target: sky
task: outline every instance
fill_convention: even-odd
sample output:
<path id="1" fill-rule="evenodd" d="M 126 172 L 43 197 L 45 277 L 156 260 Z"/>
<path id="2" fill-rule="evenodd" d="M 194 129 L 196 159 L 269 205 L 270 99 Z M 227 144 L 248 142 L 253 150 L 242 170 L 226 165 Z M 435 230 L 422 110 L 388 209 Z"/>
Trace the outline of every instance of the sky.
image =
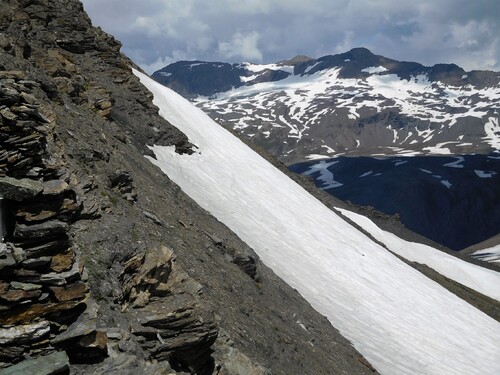
<path id="1" fill-rule="evenodd" d="M 415 61 L 428 66 L 438 63 L 454 63 L 468 70 L 500 70 L 500 0 L 247 0 L 81 0 L 94 25 L 113 35 L 123 43 L 122 51 L 147 72 L 151 73 L 175 61 L 184 60 L 267 63 L 282 61 L 298 55 L 305 55 L 316 58 L 326 55 L 345 52 L 356 47 L 366 47 L 376 54 L 402 61 Z"/>

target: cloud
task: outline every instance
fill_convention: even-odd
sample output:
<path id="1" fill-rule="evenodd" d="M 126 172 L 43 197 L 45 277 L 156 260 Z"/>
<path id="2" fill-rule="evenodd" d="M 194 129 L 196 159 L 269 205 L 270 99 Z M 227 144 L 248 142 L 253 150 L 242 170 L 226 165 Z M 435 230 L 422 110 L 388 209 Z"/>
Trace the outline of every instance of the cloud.
<path id="1" fill-rule="evenodd" d="M 244 35 L 241 33 L 236 33 L 232 38 L 231 42 L 219 42 L 218 47 L 219 53 L 223 56 L 229 59 L 236 57 L 240 57 L 246 60 L 254 62 L 261 62 L 263 58 L 262 54 L 258 47 L 258 43 L 260 36 L 258 32 L 254 31 L 248 34 Z"/>
<path id="2" fill-rule="evenodd" d="M 351 48 L 362 46 L 369 48 L 375 53 L 399 60 L 415 61 L 428 65 L 444 62 L 454 62 L 466 69 L 491 69 L 500 70 L 500 23 L 498 19 L 500 4 L 499 0 L 420 0 L 415 2 L 395 0 L 273 0 L 210 0 L 82 0 L 94 23 L 116 36 L 123 44 L 123 51 L 138 64 L 148 69 L 178 57 L 201 60 L 234 62 L 245 60 L 268 63 L 282 60 L 301 54 L 317 57 L 345 51 Z"/>

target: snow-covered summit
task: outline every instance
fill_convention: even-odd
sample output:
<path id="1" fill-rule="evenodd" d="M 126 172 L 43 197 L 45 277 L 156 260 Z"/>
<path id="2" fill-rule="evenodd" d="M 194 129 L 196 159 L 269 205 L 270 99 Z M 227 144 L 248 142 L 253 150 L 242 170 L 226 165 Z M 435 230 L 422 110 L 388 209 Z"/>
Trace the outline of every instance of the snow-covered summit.
<path id="1" fill-rule="evenodd" d="M 305 58 L 264 65 L 246 63 L 240 64 L 207 63 L 192 69 L 185 68 L 192 62 L 173 63 L 152 76 L 161 83 L 191 99 L 214 119 L 234 129 L 287 162 L 303 161 L 310 155 L 330 156 L 336 154 L 364 155 L 456 154 L 474 152 L 485 153 L 500 149 L 499 111 L 500 103 L 500 73 L 481 71 L 466 72 L 455 64 L 440 64 L 430 67 L 410 62 L 400 62 L 376 55 L 364 48 L 357 48 L 345 53 L 314 59 Z"/>

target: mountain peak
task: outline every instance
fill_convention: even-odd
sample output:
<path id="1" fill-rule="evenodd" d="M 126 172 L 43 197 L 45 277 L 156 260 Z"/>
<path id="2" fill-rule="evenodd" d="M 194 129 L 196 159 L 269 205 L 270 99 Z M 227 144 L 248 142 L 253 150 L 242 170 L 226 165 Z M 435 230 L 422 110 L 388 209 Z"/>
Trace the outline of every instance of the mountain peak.
<path id="1" fill-rule="evenodd" d="M 374 56 L 374 54 L 368 49 L 364 47 L 357 47 L 353 48 L 344 54 L 348 54 L 359 57 Z"/>
<path id="2" fill-rule="evenodd" d="M 299 55 L 287 60 L 283 60 L 277 63 L 277 65 L 284 66 L 295 66 L 295 65 L 307 62 L 314 60 L 314 59 L 308 56 L 304 55 Z"/>

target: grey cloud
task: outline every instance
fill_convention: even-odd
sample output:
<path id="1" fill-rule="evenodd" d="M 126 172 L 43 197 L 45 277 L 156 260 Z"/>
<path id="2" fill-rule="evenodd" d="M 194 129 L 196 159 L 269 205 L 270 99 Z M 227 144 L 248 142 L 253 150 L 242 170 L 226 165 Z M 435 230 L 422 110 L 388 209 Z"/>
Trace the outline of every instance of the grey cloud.
<path id="1" fill-rule="evenodd" d="M 249 0 L 244 2 L 233 0 L 141 0 L 82 0 L 94 23 L 123 41 L 123 51 L 149 72 L 179 59 L 191 59 L 234 62 L 247 60 L 267 63 L 286 59 L 298 54 L 304 54 L 313 57 L 342 52 L 354 47 L 364 46 L 379 54 L 400 60 L 415 61 L 428 65 L 443 62 L 454 62 L 468 70 L 475 69 L 489 69 L 500 70 L 500 25 L 497 16 L 500 12 L 500 3 L 496 0 L 422 0 L 415 2 L 396 0 L 313 0 L 306 2 L 302 0 Z"/>

